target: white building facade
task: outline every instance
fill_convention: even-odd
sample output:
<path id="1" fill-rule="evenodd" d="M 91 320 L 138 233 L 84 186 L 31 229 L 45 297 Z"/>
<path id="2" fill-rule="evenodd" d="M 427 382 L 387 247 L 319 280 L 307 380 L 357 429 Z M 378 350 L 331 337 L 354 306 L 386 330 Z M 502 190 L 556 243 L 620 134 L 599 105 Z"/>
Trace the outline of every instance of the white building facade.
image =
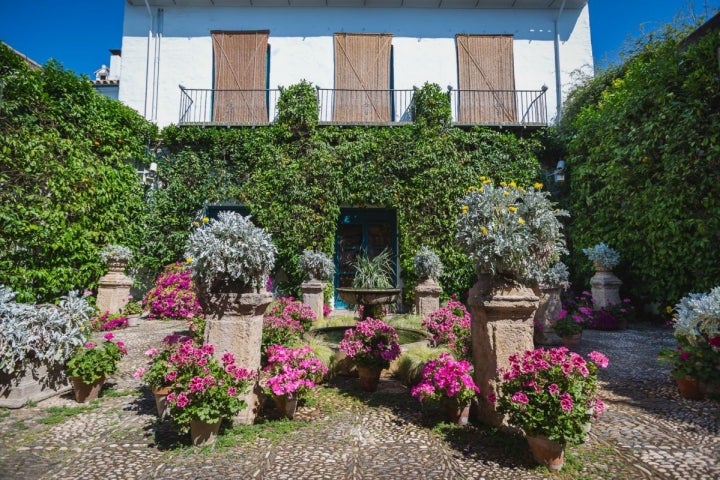
<path id="1" fill-rule="evenodd" d="M 318 88 L 320 122 L 362 124 L 390 124 L 411 120 L 412 89 L 430 81 L 450 90 L 455 124 L 542 125 L 554 119 L 571 82 L 571 71 L 593 72 L 588 0 L 126 0 L 122 42 L 122 68 L 119 99 L 162 127 L 171 124 L 264 124 L 272 121 L 276 112 L 277 90 L 306 80 Z"/>

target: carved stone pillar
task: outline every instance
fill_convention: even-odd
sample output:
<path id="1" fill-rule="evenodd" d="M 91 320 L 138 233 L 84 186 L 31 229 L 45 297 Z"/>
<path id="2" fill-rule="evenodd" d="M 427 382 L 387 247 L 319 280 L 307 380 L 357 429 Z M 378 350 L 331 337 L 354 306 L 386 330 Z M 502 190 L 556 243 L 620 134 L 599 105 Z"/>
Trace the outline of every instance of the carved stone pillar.
<path id="1" fill-rule="evenodd" d="M 205 343 L 214 344 L 215 354 L 219 359 L 226 350 L 234 355 L 238 366 L 256 372 L 260 370 L 263 315 L 272 298 L 272 294 L 266 291 L 258 293 L 243 291 L 230 285 L 225 288 L 214 289 L 201 295 L 203 310 L 206 314 Z M 242 397 L 247 404 L 246 408 L 239 412 L 234 419 L 235 423 L 252 424 L 256 418 L 258 407 L 257 384 L 254 389 Z"/>
<path id="2" fill-rule="evenodd" d="M 497 369 L 509 367 L 508 357 L 514 353 L 533 349 L 533 319 L 540 299 L 533 293 L 532 289 L 504 279 L 487 275 L 480 275 L 475 285 L 470 289 L 468 302 L 471 310 L 472 320 L 471 327 L 475 383 L 481 388 L 478 412 L 478 417 L 483 423 L 493 426 L 503 425 L 503 416 L 497 412 L 495 404 L 488 402 L 485 397 L 492 393 L 499 396 Z"/>
<path id="3" fill-rule="evenodd" d="M 439 299 L 442 292 L 442 289 L 438 283 L 433 279 L 427 279 L 419 284 L 414 288 L 415 298 L 415 313 L 423 318 L 440 308 Z"/>
<path id="4" fill-rule="evenodd" d="M 124 272 L 127 266 L 127 261 L 109 261 L 108 266 L 109 272 L 99 280 L 98 293 L 96 302 L 98 310 L 103 314 L 106 310 L 111 314 L 120 313 L 129 299 L 130 291 L 133 282 L 131 278 L 127 277 Z"/>
<path id="5" fill-rule="evenodd" d="M 301 284 L 302 298 L 302 303 L 309 306 L 315 315 L 317 320 L 322 320 L 324 317 L 324 297 L 325 283 L 316 279 L 311 279 Z"/>

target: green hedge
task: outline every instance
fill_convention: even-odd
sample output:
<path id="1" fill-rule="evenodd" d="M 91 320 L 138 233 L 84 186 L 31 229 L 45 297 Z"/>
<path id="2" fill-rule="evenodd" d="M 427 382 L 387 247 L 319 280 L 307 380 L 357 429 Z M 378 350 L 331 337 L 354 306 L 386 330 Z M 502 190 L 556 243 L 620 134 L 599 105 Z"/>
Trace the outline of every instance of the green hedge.
<path id="1" fill-rule="evenodd" d="M 18 301 L 52 301 L 71 289 L 92 288 L 104 270 L 97 253 L 107 243 L 123 244 L 136 251 L 143 241 L 142 227 L 145 213 L 143 191 L 130 159 L 142 159 L 148 141 L 156 135 L 156 129 L 133 110 L 95 92 L 88 80 L 63 69 L 56 62 L 49 62 L 42 70 L 31 69 L 10 49 L 0 43 L 0 282 L 19 292 Z"/>
<path id="2" fill-rule="evenodd" d="M 576 283 L 587 283 L 591 267 L 580 250 L 603 240 L 622 254 L 622 263 L 615 271 L 624 282 L 623 291 L 641 302 L 657 303 L 662 310 L 689 292 L 707 291 L 720 283 L 720 123 L 720 69 L 717 56 L 720 34 L 717 30 L 683 51 L 678 42 L 689 32 L 667 30 L 664 35 L 649 42 L 620 68 L 603 73 L 574 92 L 565 108 L 565 116 L 560 129 L 563 139 L 568 143 L 569 205 L 573 219 L 568 231 L 573 253 L 571 264 Z"/>

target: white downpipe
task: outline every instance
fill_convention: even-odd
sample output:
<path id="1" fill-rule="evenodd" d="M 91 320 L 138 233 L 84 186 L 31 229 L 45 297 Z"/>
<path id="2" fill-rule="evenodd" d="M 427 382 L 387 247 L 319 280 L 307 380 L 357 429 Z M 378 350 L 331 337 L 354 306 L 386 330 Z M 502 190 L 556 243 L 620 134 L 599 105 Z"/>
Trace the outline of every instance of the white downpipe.
<path id="1" fill-rule="evenodd" d="M 554 44 L 555 73 L 556 89 L 556 122 L 560 119 L 562 106 L 562 88 L 560 66 L 560 43 L 559 20 L 565 7 L 566 0 L 563 0 L 554 22 L 554 29 L 555 33 Z"/>
<path id="2" fill-rule="evenodd" d="M 148 12 L 149 18 L 149 23 L 147 44 L 146 53 L 146 63 L 145 72 L 146 74 L 144 100 L 144 116 L 147 120 L 149 118 L 148 111 L 148 102 L 150 79 L 150 56 L 153 26 L 154 20 L 152 12 L 149 5 L 148 0 L 145 0 L 145 5 Z"/>
<path id="3" fill-rule="evenodd" d="M 159 95 L 159 86 L 161 43 L 163 31 L 164 17 L 164 10 L 158 8 L 156 18 L 156 33 L 154 47 L 155 47 L 154 58 L 152 96 L 152 112 L 151 121 L 156 122 L 158 109 Z"/>

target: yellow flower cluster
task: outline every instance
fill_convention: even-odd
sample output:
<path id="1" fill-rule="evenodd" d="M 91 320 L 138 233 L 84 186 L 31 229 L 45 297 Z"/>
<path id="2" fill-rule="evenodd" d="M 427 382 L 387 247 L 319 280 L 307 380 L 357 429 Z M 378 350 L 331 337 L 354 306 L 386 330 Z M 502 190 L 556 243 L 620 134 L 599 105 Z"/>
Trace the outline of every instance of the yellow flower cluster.
<path id="1" fill-rule="evenodd" d="M 508 210 L 513 213 L 517 212 L 517 207 L 515 206 L 510 206 L 509 205 Z"/>

